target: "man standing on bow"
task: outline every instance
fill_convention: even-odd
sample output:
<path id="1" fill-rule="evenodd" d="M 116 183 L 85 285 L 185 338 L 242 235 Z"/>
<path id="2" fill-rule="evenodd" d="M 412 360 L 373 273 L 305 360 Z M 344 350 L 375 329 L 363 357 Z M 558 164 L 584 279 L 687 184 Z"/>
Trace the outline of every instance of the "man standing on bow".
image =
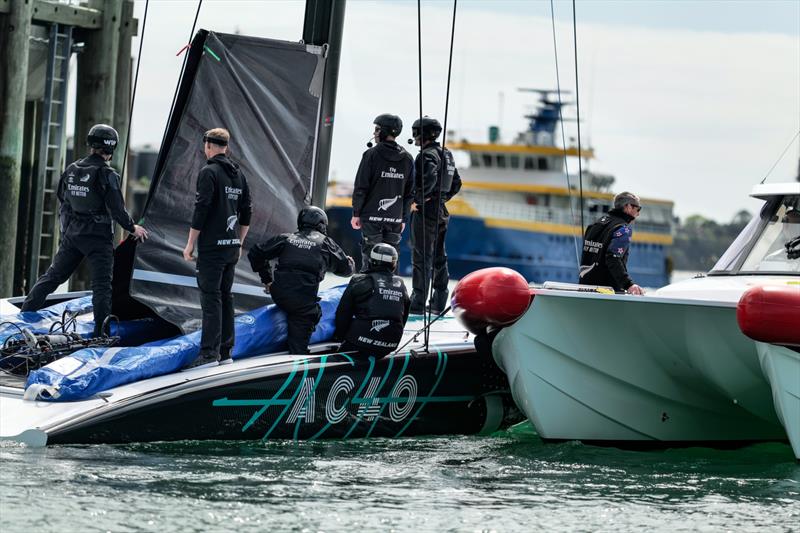
<path id="1" fill-rule="evenodd" d="M 352 198 L 353 214 L 351 225 L 354 229 L 362 231 L 362 253 L 361 272 L 366 271 L 369 264 L 369 254 L 375 244 L 382 243 L 390 244 L 399 252 L 399 244 L 413 197 L 414 175 L 413 158 L 407 151 L 397 144 L 395 140 L 402 130 L 402 121 L 397 115 L 381 114 L 374 121 L 375 127 L 373 137 L 377 144 L 368 143 L 369 149 L 364 152 L 356 176 Z"/>
<path id="2" fill-rule="evenodd" d="M 428 291 L 428 285 L 432 279 L 433 292 L 430 301 L 430 311 L 435 314 L 441 313 L 447 306 L 449 273 L 447 266 L 445 243 L 449 214 L 445 204 L 460 191 L 462 183 L 451 152 L 439 144 L 436 140 L 443 130 L 438 120 L 426 116 L 421 119 L 416 120 L 412 126 L 412 132 L 416 145 L 422 148 L 415 161 L 417 181 L 415 186 L 411 233 L 413 273 L 412 279 L 411 314 L 423 314 Z"/>
<path id="3" fill-rule="evenodd" d="M 629 249 L 633 231 L 631 225 L 639 215 L 642 209 L 639 197 L 629 192 L 623 192 L 616 195 L 613 201 L 614 207 L 594 223 L 587 227 L 584 238 L 583 250 L 579 272 L 579 283 L 583 285 L 611 286 L 615 291 L 639 295 L 643 294 L 642 288 L 633 281 L 627 271 L 627 264 Z"/>
<path id="4" fill-rule="evenodd" d="M 225 128 L 215 128 L 206 132 L 203 138 L 204 151 L 207 161 L 198 176 L 195 206 L 187 243 L 182 255 L 186 261 L 194 261 L 193 253 L 196 245 L 198 250 L 196 269 L 197 284 L 201 292 L 202 326 L 200 355 L 188 368 L 212 364 L 226 364 L 232 362 L 231 353 L 234 343 L 234 305 L 231 291 L 237 262 L 241 254 L 242 245 L 248 232 L 252 213 L 251 199 L 247 183 L 237 164 L 227 156 L 230 134 Z"/>
<path id="5" fill-rule="evenodd" d="M 92 297 L 95 326 L 94 337 L 103 334 L 102 325 L 111 312 L 112 304 L 113 240 L 113 222 L 115 221 L 137 239 L 145 240 L 149 233 L 142 227 L 135 224 L 126 210 L 120 187 L 120 176 L 108 165 L 118 142 L 118 134 L 113 127 L 103 124 L 96 124 L 90 130 L 86 141 L 91 149 L 90 155 L 69 165 L 61 176 L 57 191 L 60 207 L 59 211 L 61 238 L 58 251 L 46 273 L 39 278 L 27 296 L 22 307 L 23 312 L 40 310 L 44 305 L 46 298 L 77 269 L 84 257 L 88 258 L 91 277 Z"/>

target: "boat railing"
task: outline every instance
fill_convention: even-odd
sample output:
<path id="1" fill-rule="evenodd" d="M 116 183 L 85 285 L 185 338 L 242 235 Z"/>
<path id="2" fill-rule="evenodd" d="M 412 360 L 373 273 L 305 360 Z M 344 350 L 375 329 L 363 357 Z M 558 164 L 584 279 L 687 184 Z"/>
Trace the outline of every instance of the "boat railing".
<path id="1" fill-rule="evenodd" d="M 581 227 L 580 212 L 574 212 L 568 207 L 564 207 L 533 205 L 522 203 L 515 198 L 506 199 L 502 198 L 494 198 L 482 194 L 481 197 L 472 199 L 472 204 L 481 217 L 520 221 L 535 223 L 545 223 Z M 636 221 L 636 230 L 641 232 L 669 234 L 671 230 L 669 225 Z M 584 214 L 584 222 L 588 224 L 599 216 L 598 212 L 585 209 Z"/>

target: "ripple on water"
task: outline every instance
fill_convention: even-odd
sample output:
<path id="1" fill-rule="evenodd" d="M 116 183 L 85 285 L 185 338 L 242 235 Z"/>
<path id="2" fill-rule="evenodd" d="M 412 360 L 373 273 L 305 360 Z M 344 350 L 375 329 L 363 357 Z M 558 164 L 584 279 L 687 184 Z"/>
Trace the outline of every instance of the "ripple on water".
<path id="1" fill-rule="evenodd" d="M 787 445 L 766 444 L 730 451 L 695 449 L 636 452 L 571 443 L 544 445 L 528 424 L 487 437 L 448 437 L 299 443 L 287 442 L 188 442 L 135 444 L 120 446 L 63 446 L 37 450 L 0 446 L 0 529 L 5 533 L 36 528 L 48 530 L 179 531 L 292 529 L 321 530 L 367 529 L 466 530 L 641 530 L 750 529 L 788 531 L 800 524 L 800 469 Z"/>

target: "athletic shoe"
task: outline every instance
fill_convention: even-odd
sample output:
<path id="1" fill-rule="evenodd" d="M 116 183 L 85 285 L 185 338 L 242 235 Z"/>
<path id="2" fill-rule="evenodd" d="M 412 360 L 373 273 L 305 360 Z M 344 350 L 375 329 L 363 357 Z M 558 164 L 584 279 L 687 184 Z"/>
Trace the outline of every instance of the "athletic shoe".
<path id="1" fill-rule="evenodd" d="M 215 366 L 219 364 L 219 356 L 212 354 L 201 354 L 191 363 L 183 368 L 183 370 L 195 369 L 196 368 Z"/>

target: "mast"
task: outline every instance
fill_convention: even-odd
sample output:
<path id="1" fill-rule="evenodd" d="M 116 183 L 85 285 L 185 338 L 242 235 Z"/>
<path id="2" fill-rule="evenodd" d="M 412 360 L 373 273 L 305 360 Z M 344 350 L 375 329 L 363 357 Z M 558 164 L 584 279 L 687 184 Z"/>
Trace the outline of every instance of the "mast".
<path id="1" fill-rule="evenodd" d="M 319 45 L 328 44 L 328 49 L 321 101 L 321 118 L 317 133 L 318 138 L 312 182 L 311 204 L 324 209 L 325 205 L 329 170 L 339 66 L 346 0 L 307 0 L 306 4 L 303 33 L 303 40 L 306 44 Z"/>

